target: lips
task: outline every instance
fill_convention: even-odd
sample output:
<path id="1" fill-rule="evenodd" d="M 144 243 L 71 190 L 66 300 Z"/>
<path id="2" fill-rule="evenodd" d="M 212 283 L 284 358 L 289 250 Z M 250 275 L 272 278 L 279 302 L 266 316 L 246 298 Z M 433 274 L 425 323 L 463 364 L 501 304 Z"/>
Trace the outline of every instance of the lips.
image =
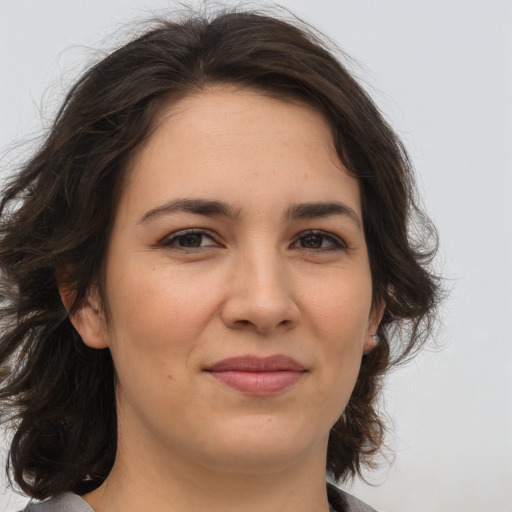
<path id="1" fill-rule="evenodd" d="M 248 355 L 221 360 L 210 367 L 206 371 L 218 372 L 229 371 L 254 372 L 268 372 L 283 371 L 302 372 L 306 369 L 295 360 L 287 356 L 281 355 L 275 355 L 263 358 Z"/>
<path id="2" fill-rule="evenodd" d="M 275 355 L 264 358 L 248 355 L 239 357 L 230 358 L 219 361 L 206 369 L 217 381 L 231 388 L 241 392 L 256 395 L 267 395 L 282 392 L 298 382 L 306 374 L 306 369 L 294 359 L 283 355 Z"/>

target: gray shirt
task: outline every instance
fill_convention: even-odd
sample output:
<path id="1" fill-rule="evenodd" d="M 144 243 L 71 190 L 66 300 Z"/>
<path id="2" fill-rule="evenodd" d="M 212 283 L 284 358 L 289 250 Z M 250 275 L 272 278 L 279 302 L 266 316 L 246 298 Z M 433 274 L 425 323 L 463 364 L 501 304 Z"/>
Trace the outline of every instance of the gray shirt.
<path id="1" fill-rule="evenodd" d="M 44 502 L 36 503 L 30 503 L 23 512 L 94 512 L 92 508 L 78 495 L 71 493 L 64 493 Z"/>
<path id="2" fill-rule="evenodd" d="M 44 502 L 29 504 L 23 512 L 94 512 L 92 508 L 78 495 L 70 493 L 65 493 Z M 335 511 L 340 512 L 377 512 L 373 508 L 365 504 L 359 500 L 330 484 L 327 484 L 328 496 L 330 504 Z"/>

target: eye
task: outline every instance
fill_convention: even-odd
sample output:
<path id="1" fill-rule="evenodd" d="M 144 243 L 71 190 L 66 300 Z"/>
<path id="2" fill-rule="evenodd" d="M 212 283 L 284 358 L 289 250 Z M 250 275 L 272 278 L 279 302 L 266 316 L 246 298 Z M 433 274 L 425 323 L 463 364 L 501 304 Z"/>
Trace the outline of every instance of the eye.
<path id="1" fill-rule="evenodd" d="M 161 245 L 168 248 L 185 249 L 195 249 L 205 247 L 210 247 L 219 245 L 213 238 L 212 236 L 203 231 L 197 230 L 185 230 L 173 234 L 162 241 Z"/>
<path id="2" fill-rule="evenodd" d="M 347 247 L 345 243 L 337 236 L 321 231 L 309 231 L 302 234 L 292 245 L 292 247 L 297 247 L 301 249 L 316 250 L 324 251 L 329 250 L 346 249 Z"/>

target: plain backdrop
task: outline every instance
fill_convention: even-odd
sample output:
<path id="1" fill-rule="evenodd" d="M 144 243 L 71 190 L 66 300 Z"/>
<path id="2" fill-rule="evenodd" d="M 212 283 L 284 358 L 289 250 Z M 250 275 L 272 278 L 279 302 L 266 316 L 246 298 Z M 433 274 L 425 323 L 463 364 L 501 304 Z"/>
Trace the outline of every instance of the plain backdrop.
<path id="1" fill-rule="evenodd" d="M 512 205 L 512 0 L 284 0 L 280 3 L 323 31 L 356 60 L 350 65 L 406 143 L 416 167 L 424 205 L 440 230 L 441 250 L 437 263 L 452 291 L 442 310 L 443 326 L 437 340 L 445 348 L 425 352 L 414 363 L 391 374 L 385 392 L 387 412 L 393 420 L 394 434 L 388 439 L 395 450 L 395 462 L 366 477 L 375 487 L 357 481 L 351 491 L 382 511 L 407 512 L 512 512 Z M 152 0 L 90 0 L 82 2 L 66 0 L 0 0 L 0 141 L 3 173 L 7 172 L 15 159 L 25 154 L 26 148 L 6 152 L 15 142 L 41 133 L 74 77 L 97 55 L 94 49 L 113 47 L 123 37 L 107 38 L 113 32 L 129 33 L 125 23 L 174 6 L 172 2 Z M 24 500 L 0 483 L 0 511 L 11 512 L 20 508 Z"/>

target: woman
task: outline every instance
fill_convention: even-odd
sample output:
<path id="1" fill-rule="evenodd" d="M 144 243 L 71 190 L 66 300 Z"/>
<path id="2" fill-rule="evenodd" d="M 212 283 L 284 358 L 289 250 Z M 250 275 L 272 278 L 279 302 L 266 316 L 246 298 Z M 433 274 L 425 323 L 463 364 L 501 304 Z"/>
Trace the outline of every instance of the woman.
<path id="1" fill-rule="evenodd" d="M 376 408 L 382 379 L 391 366 L 413 355 L 427 336 L 437 298 L 437 283 L 427 266 L 434 252 L 427 243 L 434 231 L 414 205 L 411 168 L 403 147 L 363 90 L 315 36 L 279 19 L 246 12 L 166 22 L 113 53 L 89 70 L 70 91 L 42 148 L 10 182 L 2 194 L 0 262 L 3 282 L 0 359 L 5 370 L 0 392 L 5 420 L 12 415 L 16 428 L 10 451 L 11 476 L 27 495 L 46 502 L 28 506 L 27 511 L 239 511 L 344 511 L 373 510 L 325 481 L 326 469 L 337 480 L 347 479 L 372 462 L 382 443 L 384 426 Z M 413 215 L 416 220 L 413 240 L 407 230 Z"/>

